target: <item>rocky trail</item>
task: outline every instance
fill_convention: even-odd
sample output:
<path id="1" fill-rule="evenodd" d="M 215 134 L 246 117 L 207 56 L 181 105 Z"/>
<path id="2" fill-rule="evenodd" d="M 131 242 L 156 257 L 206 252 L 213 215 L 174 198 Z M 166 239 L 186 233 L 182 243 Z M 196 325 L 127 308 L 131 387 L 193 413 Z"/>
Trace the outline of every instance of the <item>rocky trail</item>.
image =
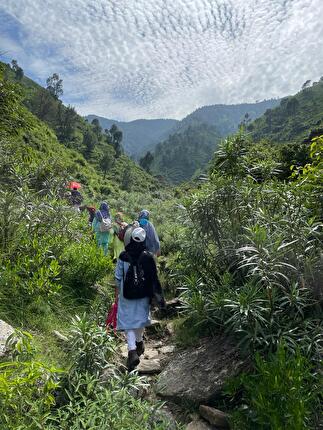
<path id="1" fill-rule="evenodd" d="M 151 326 L 145 330 L 145 351 L 137 368 L 138 374 L 146 377 L 148 388 L 139 393 L 141 397 L 155 401 L 165 402 L 162 411 L 174 424 L 171 428 L 175 428 L 175 421 L 183 423 L 185 430 L 220 430 L 229 428 L 228 416 L 214 406 L 221 397 L 224 383 L 227 378 L 235 375 L 247 367 L 246 361 L 241 360 L 236 349 L 223 337 L 202 340 L 199 345 L 185 349 L 178 347 L 175 342 L 172 318 L 153 320 Z M 175 299 L 167 303 L 171 317 L 176 314 L 176 307 L 179 303 Z M 124 343 L 120 349 L 120 354 L 125 365 L 127 355 L 127 347 Z"/>

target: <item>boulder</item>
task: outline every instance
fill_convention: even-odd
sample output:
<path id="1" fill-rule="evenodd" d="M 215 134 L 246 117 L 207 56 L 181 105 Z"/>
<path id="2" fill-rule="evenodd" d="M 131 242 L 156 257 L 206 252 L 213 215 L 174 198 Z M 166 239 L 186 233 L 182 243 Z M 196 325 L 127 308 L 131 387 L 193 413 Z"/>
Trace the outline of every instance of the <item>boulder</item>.
<path id="1" fill-rule="evenodd" d="M 211 404 L 221 395 L 224 385 L 228 378 L 235 376 L 248 367 L 246 361 L 242 360 L 236 347 L 229 343 L 226 338 L 219 336 L 212 338 L 203 340 L 196 347 L 192 347 L 182 351 L 175 352 L 159 377 L 156 388 L 158 395 L 179 404 L 184 403 L 191 403 L 195 405 L 206 404 Z"/>
<path id="2" fill-rule="evenodd" d="M 215 428 L 209 424 L 202 420 L 195 420 L 191 422 L 186 426 L 186 430 L 215 430 Z"/>
<path id="3" fill-rule="evenodd" d="M 14 328 L 3 320 L 0 320 L 0 357 L 4 356 L 5 354 L 5 346 L 8 338 L 13 332 L 14 334 Z"/>
<path id="4" fill-rule="evenodd" d="M 149 335 L 151 336 L 159 338 L 163 337 L 163 335 L 165 331 L 164 323 L 159 320 L 157 320 L 153 319 L 152 321 L 151 319 L 151 325 L 147 326 L 146 328 L 146 332 L 149 337 Z"/>
<path id="5" fill-rule="evenodd" d="M 228 429 L 230 428 L 227 414 L 217 409 L 204 405 L 200 405 L 199 410 L 200 415 L 207 421 L 212 425 L 222 429 Z"/>
<path id="6" fill-rule="evenodd" d="M 139 365 L 138 365 L 137 369 L 140 374 L 155 374 L 160 372 L 161 370 L 161 364 L 159 359 L 152 359 L 148 360 L 144 359 L 142 360 L 141 360 Z"/>

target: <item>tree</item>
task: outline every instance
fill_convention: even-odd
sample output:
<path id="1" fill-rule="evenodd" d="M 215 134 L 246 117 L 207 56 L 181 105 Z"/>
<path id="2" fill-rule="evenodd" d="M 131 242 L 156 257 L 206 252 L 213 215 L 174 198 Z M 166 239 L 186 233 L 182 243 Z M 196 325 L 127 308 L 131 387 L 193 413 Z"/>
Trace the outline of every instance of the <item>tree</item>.
<path id="1" fill-rule="evenodd" d="M 93 128 L 94 133 L 97 135 L 98 139 L 100 139 L 102 132 L 102 128 L 100 124 L 98 119 L 96 118 L 94 118 L 91 123 Z"/>
<path id="2" fill-rule="evenodd" d="M 11 64 L 11 68 L 15 73 L 15 78 L 20 81 L 23 77 L 24 76 L 24 72 L 22 68 L 18 65 L 17 60 L 12 60 Z"/>
<path id="3" fill-rule="evenodd" d="M 121 184 L 121 189 L 125 191 L 131 191 L 133 182 L 133 177 L 131 169 L 130 169 L 126 167 L 123 172 L 123 174 Z"/>
<path id="4" fill-rule="evenodd" d="M 37 117 L 43 121 L 45 121 L 53 127 L 55 125 L 52 119 L 56 117 L 57 107 L 55 101 L 48 91 L 42 89 L 38 90 L 40 91 L 35 91 L 34 96 L 28 101 L 31 110 Z"/>
<path id="5" fill-rule="evenodd" d="M 55 73 L 47 79 L 46 82 L 47 85 L 46 88 L 50 93 L 53 96 L 57 99 L 62 95 L 63 95 L 63 83 L 62 79 L 60 79 L 58 74 L 56 73 Z"/>
<path id="6" fill-rule="evenodd" d="M 83 143 L 85 146 L 85 154 L 86 156 L 90 156 L 95 147 L 98 143 L 98 140 L 96 135 L 90 130 L 86 130 L 86 131 L 83 138 Z"/>
<path id="7" fill-rule="evenodd" d="M 311 80 L 307 80 L 307 82 L 306 80 L 302 86 L 302 90 L 303 90 L 309 87 L 311 83 Z"/>
<path id="8" fill-rule="evenodd" d="M 58 107 L 57 122 L 57 135 L 59 139 L 64 142 L 68 142 L 73 138 L 77 121 L 77 114 L 74 107 L 71 106 L 65 107 L 60 102 Z"/>
<path id="9" fill-rule="evenodd" d="M 139 164 L 143 169 L 150 173 L 150 169 L 154 158 L 153 154 L 149 151 L 145 154 L 145 156 L 140 159 Z"/>
<path id="10" fill-rule="evenodd" d="M 113 167 L 114 163 L 114 158 L 112 154 L 107 151 L 106 151 L 100 160 L 100 167 L 102 170 L 104 174 L 104 178 L 105 178 L 108 171 Z"/>
<path id="11" fill-rule="evenodd" d="M 109 133 L 111 136 L 111 143 L 113 146 L 115 150 L 116 156 L 116 158 L 119 158 L 123 151 L 122 145 L 121 144 L 123 136 L 123 134 L 121 130 L 114 124 L 110 127 Z"/>
<path id="12" fill-rule="evenodd" d="M 295 97 L 291 97 L 287 102 L 286 106 L 286 110 L 289 115 L 294 115 L 299 106 L 299 102 L 298 101 Z"/>

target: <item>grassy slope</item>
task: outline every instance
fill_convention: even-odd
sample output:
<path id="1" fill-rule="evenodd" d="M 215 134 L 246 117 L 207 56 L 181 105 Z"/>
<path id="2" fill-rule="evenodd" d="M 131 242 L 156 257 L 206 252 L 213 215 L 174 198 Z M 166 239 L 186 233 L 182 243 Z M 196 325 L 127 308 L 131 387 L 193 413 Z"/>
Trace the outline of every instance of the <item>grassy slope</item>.
<path id="1" fill-rule="evenodd" d="M 30 111 L 30 102 L 34 94 L 38 92 L 46 92 L 46 90 L 25 75 L 20 83 L 23 91 L 25 108 L 21 107 L 23 116 L 28 124 L 19 134 L 19 142 L 32 148 L 38 154 L 40 162 L 50 157 L 54 162 L 59 160 L 60 164 L 63 164 L 69 176 L 67 180 L 71 179 L 79 181 L 83 184 L 85 192 L 90 198 L 105 199 L 119 195 L 132 190 L 149 191 L 154 191 L 160 187 L 158 181 L 142 169 L 126 155 L 116 158 L 114 156 L 113 165 L 105 177 L 99 167 L 99 159 L 102 152 L 107 148 L 112 150 L 111 147 L 104 142 L 100 142 L 93 154 L 89 159 L 85 159 L 81 152 L 82 149 L 83 131 L 90 127 L 81 116 L 77 116 L 76 136 L 73 142 L 68 142 L 60 143 L 51 127 L 52 118 L 48 117 L 47 124 L 37 119 Z M 2 64 L 5 68 L 5 72 L 7 79 L 14 81 L 14 75 L 10 68 Z M 61 109 L 66 109 L 63 104 Z M 56 104 L 61 102 L 55 101 Z"/>

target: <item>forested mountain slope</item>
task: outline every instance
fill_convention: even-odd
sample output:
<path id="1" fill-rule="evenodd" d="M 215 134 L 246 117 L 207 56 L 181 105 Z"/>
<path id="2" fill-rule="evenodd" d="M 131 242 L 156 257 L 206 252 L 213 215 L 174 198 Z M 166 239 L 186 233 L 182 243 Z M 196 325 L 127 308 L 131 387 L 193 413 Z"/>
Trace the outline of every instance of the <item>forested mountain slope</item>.
<path id="1" fill-rule="evenodd" d="M 226 105 L 222 104 L 216 105 L 204 106 L 196 110 L 184 118 L 177 126 L 178 131 L 186 128 L 190 125 L 192 125 L 204 123 L 215 127 L 221 136 L 226 136 L 238 130 L 238 126 L 245 120 L 249 122 L 261 116 L 267 109 L 271 109 L 278 105 L 279 100 L 266 100 L 255 103 L 247 103 L 232 105 Z"/>
<path id="2" fill-rule="evenodd" d="M 117 121 L 94 115 L 89 115 L 85 117 L 90 123 L 95 118 L 99 120 L 100 124 L 103 129 L 109 129 L 114 123 L 123 131 L 123 136 L 124 148 L 128 154 L 137 158 L 146 151 L 151 149 L 159 142 L 168 136 L 169 132 L 175 127 L 178 122 L 177 120 L 169 119 L 156 119 L 152 120 L 140 119 L 128 122 Z"/>
<path id="3" fill-rule="evenodd" d="M 280 102 L 277 100 L 266 100 L 255 103 L 249 103 L 233 105 L 216 105 L 204 106 L 196 110 L 180 121 L 172 119 L 156 119 L 152 120 L 140 119 L 128 122 L 123 122 L 94 115 L 89 115 L 85 117 L 90 123 L 94 119 L 98 119 L 103 129 L 108 129 L 114 124 L 123 131 L 123 137 L 124 147 L 127 153 L 137 159 L 147 151 L 153 151 L 156 145 L 160 142 L 166 139 L 171 135 L 183 132 L 189 127 L 199 126 L 205 124 L 215 127 L 221 136 L 225 136 L 236 131 L 240 123 L 246 119 L 248 122 L 259 117 L 268 109 L 275 107 Z"/>
<path id="4" fill-rule="evenodd" d="M 174 183 L 182 182 L 191 178 L 195 173 L 197 174 L 199 169 L 204 169 L 211 157 L 220 139 L 220 135 L 215 127 L 210 126 L 206 124 L 199 124 L 194 126 L 190 126 L 181 132 L 170 135 L 166 141 L 157 144 L 154 154 L 154 160 L 152 164 L 152 171 L 163 176 L 168 180 Z"/>
<path id="5" fill-rule="evenodd" d="M 315 134 L 322 134 L 323 128 L 323 78 L 318 82 L 314 82 L 312 86 L 308 83 L 300 92 L 293 96 L 282 99 L 279 106 L 273 109 L 268 109 L 263 116 L 259 118 L 249 125 L 247 129 L 249 130 L 255 140 L 267 139 L 273 142 L 300 142 L 309 137 L 312 131 Z"/>

